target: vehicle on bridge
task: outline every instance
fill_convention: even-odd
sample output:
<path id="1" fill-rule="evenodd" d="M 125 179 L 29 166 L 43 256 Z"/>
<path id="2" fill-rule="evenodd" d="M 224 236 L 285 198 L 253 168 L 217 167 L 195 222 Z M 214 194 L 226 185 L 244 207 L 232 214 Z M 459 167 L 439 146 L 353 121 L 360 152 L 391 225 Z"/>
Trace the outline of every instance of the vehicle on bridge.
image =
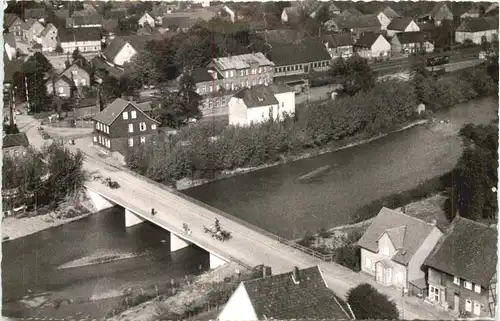
<path id="1" fill-rule="evenodd" d="M 108 177 L 103 182 L 103 184 L 112 189 L 116 189 L 120 187 L 119 183 L 115 181 Z"/>
<path id="2" fill-rule="evenodd" d="M 211 233 L 213 238 L 215 238 L 223 242 L 232 238 L 231 232 L 220 229 L 220 227 L 219 225 L 217 229 L 218 222 L 217 220 L 216 225 L 216 227 L 214 228 L 209 228 L 205 226 L 203 226 L 204 228 L 204 232 L 207 233 Z"/>

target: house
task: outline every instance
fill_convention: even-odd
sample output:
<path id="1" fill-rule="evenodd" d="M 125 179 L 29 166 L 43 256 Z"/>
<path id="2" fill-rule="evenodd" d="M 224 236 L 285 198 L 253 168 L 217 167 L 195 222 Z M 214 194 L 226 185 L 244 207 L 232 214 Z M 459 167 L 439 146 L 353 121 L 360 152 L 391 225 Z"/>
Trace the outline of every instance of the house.
<path id="1" fill-rule="evenodd" d="M 92 14 L 94 15 L 75 16 L 67 18 L 66 19 L 66 28 L 101 28 L 102 26 L 102 22 L 103 18 L 98 14 Z"/>
<path id="2" fill-rule="evenodd" d="M 360 11 L 355 8 L 348 8 L 340 13 L 340 16 L 343 18 L 352 17 L 361 16 L 363 15 Z"/>
<path id="3" fill-rule="evenodd" d="M 393 53 L 414 54 L 424 52 L 429 53 L 434 51 L 434 45 L 427 40 L 423 32 L 402 32 L 394 35 L 394 36 L 391 40 L 391 49 Z"/>
<path id="4" fill-rule="evenodd" d="M 263 278 L 241 282 L 231 296 L 219 315 L 217 319 L 221 321 L 238 321 L 277 320 L 297 320 L 301 319 L 322 320 L 350 320 L 355 318 L 349 305 L 337 297 L 327 286 L 319 267 L 299 269 L 296 266 L 292 272 L 276 275 L 269 275 L 265 273 Z"/>
<path id="5" fill-rule="evenodd" d="M 58 29 L 51 23 L 49 23 L 40 34 L 37 42 L 41 44 L 42 46 L 42 51 L 49 52 L 51 52 L 55 50 L 57 46 L 58 40 L 57 41 L 58 33 Z"/>
<path id="6" fill-rule="evenodd" d="M 295 115 L 295 89 L 281 84 L 273 84 L 271 85 L 260 85 L 249 88 L 244 88 L 239 91 L 230 99 L 228 104 L 229 110 L 229 125 L 248 126 L 252 124 L 272 120 L 281 120 L 286 114 L 291 115 Z"/>
<path id="7" fill-rule="evenodd" d="M 35 40 L 37 39 L 37 38 L 44 29 L 45 28 L 41 23 L 36 20 L 32 19 L 28 19 L 23 25 L 22 27 L 23 33 L 23 39 L 29 42 L 30 43 Z"/>
<path id="8" fill-rule="evenodd" d="M 427 21 L 432 20 L 435 24 L 436 25 L 441 25 L 443 21 L 447 20 L 448 21 L 453 21 L 453 14 L 446 3 L 444 2 L 437 2 L 433 9 L 427 14 L 423 15 L 420 17 L 420 21 Z"/>
<path id="9" fill-rule="evenodd" d="M 168 16 L 162 18 L 162 27 L 166 29 L 167 31 L 171 31 L 175 32 L 180 31 L 186 32 L 196 24 L 198 22 L 195 19 L 186 17 L 180 17 L 172 16 L 168 15 Z"/>
<path id="10" fill-rule="evenodd" d="M 290 29 L 276 29 L 274 30 L 266 30 L 259 32 L 258 32 L 264 40 L 265 38 L 266 42 L 268 42 L 277 44 L 282 43 L 292 43 L 296 42 L 301 39 L 300 38 L 299 34 L 297 31 Z"/>
<path id="11" fill-rule="evenodd" d="M 274 80 L 292 87 L 299 91 L 308 86 L 308 74 L 314 71 L 320 72 L 329 70 L 331 59 L 330 55 L 321 39 L 309 39 L 296 44 L 271 44 L 272 46 L 269 55 L 274 64 Z"/>
<path id="12" fill-rule="evenodd" d="M 81 64 L 77 63 L 73 63 L 73 64 L 64 70 L 61 75 L 66 77 L 71 80 L 76 87 L 90 87 L 91 83 L 91 72 L 89 68 L 84 68 Z"/>
<path id="13" fill-rule="evenodd" d="M 99 113 L 93 117 L 94 124 L 93 139 L 94 146 L 98 146 L 109 152 L 117 152 L 124 154 L 131 148 L 147 142 L 157 135 L 158 122 L 147 115 L 141 108 L 151 106 L 147 104 L 140 105 L 133 102 L 118 98 Z"/>
<path id="14" fill-rule="evenodd" d="M 28 8 L 24 9 L 24 14 L 23 16 L 25 20 L 33 19 L 36 20 L 42 20 L 46 18 L 47 14 L 45 8 L 41 7 L 39 8 Z"/>
<path id="15" fill-rule="evenodd" d="M 387 40 L 382 34 L 370 32 L 366 32 L 361 35 L 354 44 L 353 47 L 354 52 L 360 56 L 369 59 L 373 58 L 386 57 L 390 55 L 391 48 L 391 44 Z"/>
<path id="16" fill-rule="evenodd" d="M 439 306 L 454 311 L 457 315 L 462 311 L 466 312 L 467 317 L 477 317 L 481 318 L 488 317 L 495 318 L 497 301 L 497 229 L 468 219 L 457 216 L 427 259 L 424 264 L 428 267 L 428 276 L 427 280 L 429 288 L 427 300 Z"/>
<path id="17" fill-rule="evenodd" d="M 330 15 L 339 15 L 341 12 L 339 8 L 333 3 L 330 3 L 328 7 L 328 11 Z"/>
<path id="18" fill-rule="evenodd" d="M 410 294 L 422 295 L 426 287 L 424 270 L 422 268 L 424 262 L 443 234 L 435 225 L 405 214 L 397 210 L 393 210 L 383 207 L 357 243 L 361 250 L 361 271 L 374 277 L 377 282 L 387 286 L 392 286 L 397 288 L 408 289 Z"/>
<path id="19" fill-rule="evenodd" d="M 290 23 L 294 23 L 299 22 L 302 14 L 301 8 L 299 7 L 287 7 L 283 9 L 281 16 L 281 20 L 283 24 Z"/>
<path id="20" fill-rule="evenodd" d="M 112 64 L 118 66 L 122 66 L 126 63 L 130 62 L 133 56 L 137 55 L 137 50 L 129 43 L 124 40 L 120 37 L 113 37 L 110 43 L 106 47 L 103 52 L 104 57 Z"/>
<path id="21" fill-rule="evenodd" d="M 498 16 L 499 12 L 499 6 L 498 2 L 495 2 L 491 4 L 485 9 L 484 16 Z"/>
<path id="22" fill-rule="evenodd" d="M 381 30 L 386 30 L 391 21 L 396 18 L 400 18 L 401 16 L 393 10 L 390 6 L 386 6 L 386 7 L 380 10 L 375 13 L 379 21 L 381 26 Z"/>
<path id="23" fill-rule="evenodd" d="M 235 10 L 231 8 L 226 5 L 224 5 L 221 10 L 222 10 L 228 14 L 231 21 L 232 22 L 234 23 L 236 20 L 236 14 Z"/>
<path id="24" fill-rule="evenodd" d="M 496 39 L 498 39 L 498 17 L 487 17 L 485 18 L 472 18 L 464 20 L 455 31 L 455 41 L 458 43 L 463 43 L 468 40 L 476 44 L 480 44 L 484 42 L 491 42 Z"/>
<path id="25" fill-rule="evenodd" d="M 358 36 L 365 32 L 380 32 L 382 27 L 377 15 L 375 14 L 368 15 L 355 16 L 343 17 L 336 17 L 325 23 L 325 27 L 334 32 L 346 32 L 354 34 L 357 38 Z"/>
<path id="26" fill-rule="evenodd" d="M 3 34 L 4 40 L 4 46 L 5 52 L 9 60 L 11 60 L 15 58 L 16 57 L 17 47 L 15 36 L 11 33 L 5 33 Z"/>
<path id="27" fill-rule="evenodd" d="M 70 29 L 58 29 L 58 40 L 64 52 L 67 53 L 72 54 L 77 47 L 80 52 L 97 52 L 101 50 L 101 33 L 99 28 L 74 28 Z"/>
<path id="28" fill-rule="evenodd" d="M 145 25 L 145 26 L 138 29 L 137 31 L 137 35 L 141 35 L 139 36 L 146 35 L 150 35 L 154 33 L 156 31 L 148 24 Z"/>
<path id="29" fill-rule="evenodd" d="M 138 22 L 138 25 L 142 27 L 143 27 L 146 25 L 148 25 L 152 27 L 155 27 L 155 20 L 151 15 L 146 12 L 141 16 L 141 17 Z"/>
<path id="30" fill-rule="evenodd" d="M 340 57 L 347 58 L 353 55 L 353 40 L 350 33 L 335 33 L 327 35 L 321 37 L 326 49 L 330 55 L 331 59 L 335 59 Z"/>
<path id="31" fill-rule="evenodd" d="M 387 27 L 387 36 L 389 37 L 393 37 L 396 33 L 403 32 L 415 32 L 420 31 L 420 27 L 416 24 L 414 20 L 410 18 L 394 18 Z"/>
<path id="32" fill-rule="evenodd" d="M 75 86 L 74 82 L 68 77 L 64 75 L 57 75 L 52 79 L 48 79 L 45 84 L 46 86 L 47 92 L 49 95 L 53 95 L 59 97 L 66 97 L 68 98 L 73 97 Z"/>
<path id="33" fill-rule="evenodd" d="M 29 142 L 26 133 L 20 132 L 21 133 L 5 135 L 4 134 L 3 139 L 2 151 L 3 155 L 9 155 L 15 157 L 25 155 L 27 150 L 29 146 Z"/>
<path id="34" fill-rule="evenodd" d="M 21 40 L 23 36 L 22 27 L 24 25 L 24 21 L 16 15 L 14 14 L 5 13 L 4 16 L 4 28 L 7 28 L 9 32 L 14 34 L 16 40 Z"/>
<path id="35" fill-rule="evenodd" d="M 472 8 L 465 12 L 461 15 L 460 16 L 461 19 L 475 18 L 479 18 L 480 14 L 480 10 L 477 8 Z"/>

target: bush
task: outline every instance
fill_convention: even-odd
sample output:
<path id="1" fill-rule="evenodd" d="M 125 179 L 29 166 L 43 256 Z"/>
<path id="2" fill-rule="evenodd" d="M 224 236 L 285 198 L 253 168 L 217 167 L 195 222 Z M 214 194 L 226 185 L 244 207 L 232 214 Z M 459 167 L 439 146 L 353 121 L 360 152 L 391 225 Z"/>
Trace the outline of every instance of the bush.
<path id="1" fill-rule="evenodd" d="M 385 295 L 379 292 L 372 286 L 370 284 L 364 283 L 350 290 L 347 295 L 347 301 L 351 307 L 357 319 L 387 319 L 392 320 L 399 319 L 399 312 L 396 304 Z"/>

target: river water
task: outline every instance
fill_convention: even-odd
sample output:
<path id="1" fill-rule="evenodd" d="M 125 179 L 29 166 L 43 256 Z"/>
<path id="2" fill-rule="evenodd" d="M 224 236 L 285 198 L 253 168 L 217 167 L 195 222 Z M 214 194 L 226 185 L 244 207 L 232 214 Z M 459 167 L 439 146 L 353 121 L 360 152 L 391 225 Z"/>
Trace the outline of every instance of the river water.
<path id="1" fill-rule="evenodd" d="M 448 111 L 435 115 L 439 119 L 450 119 L 452 123 L 417 127 L 382 138 L 371 143 L 210 183 L 184 191 L 189 195 L 267 230 L 289 238 L 302 237 L 307 230 L 315 231 L 322 227 L 330 227 L 347 222 L 351 214 L 364 205 L 385 196 L 414 187 L 420 182 L 452 169 L 463 150 L 456 131 L 465 123 L 487 124 L 496 118 L 498 99 L 484 99 L 460 105 Z M 25 309 L 16 301 L 27 294 L 51 292 L 57 297 L 84 301 L 113 295 L 129 287 L 135 288 L 163 282 L 186 275 L 199 273 L 200 264 L 205 271 L 208 266 L 208 254 L 192 246 L 171 254 L 169 250 L 169 233 L 149 223 L 145 223 L 125 229 L 123 209 L 115 208 L 100 212 L 80 220 L 2 244 L 2 276 L 3 314 L 10 316 L 35 316 L 66 317 L 80 313 L 97 318 L 102 317 L 117 301 L 104 300 L 71 305 L 57 310 Z M 61 265 L 86 257 L 105 255 L 110 253 L 125 256 L 135 253 L 144 254 L 138 257 L 111 262 L 58 270 Z"/>
<path id="2" fill-rule="evenodd" d="M 213 182 L 183 191 L 185 194 L 276 234 L 291 239 L 301 238 L 308 231 L 317 231 L 320 227 L 328 228 L 347 223 L 355 211 L 373 201 L 415 187 L 421 182 L 445 173 L 453 168 L 462 152 L 461 140 L 456 133 L 464 123 L 489 124 L 497 115 L 498 100 L 493 98 L 473 101 L 436 114 L 436 119 L 448 119 L 452 121 L 448 124 L 436 124 L 420 126 L 390 135 L 370 143 L 330 153 Z"/>

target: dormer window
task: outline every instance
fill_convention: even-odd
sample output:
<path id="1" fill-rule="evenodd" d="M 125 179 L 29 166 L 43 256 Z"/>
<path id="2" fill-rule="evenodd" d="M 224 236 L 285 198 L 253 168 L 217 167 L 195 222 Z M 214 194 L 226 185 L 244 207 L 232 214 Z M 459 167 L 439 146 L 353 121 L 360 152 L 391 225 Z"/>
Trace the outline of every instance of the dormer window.
<path id="1" fill-rule="evenodd" d="M 475 292 L 480 294 L 481 292 L 481 286 L 476 284 L 474 286 L 474 290 Z"/>
<path id="2" fill-rule="evenodd" d="M 453 283 L 456 285 L 460 285 L 460 278 L 455 276 L 454 279 Z"/>
<path id="3" fill-rule="evenodd" d="M 122 116 L 124 120 L 128 120 L 128 112 L 123 112 Z"/>
<path id="4" fill-rule="evenodd" d="M 472 283 L 467 281 L 464 281 L 464 287 L 467 289 L 472 290 Z"/>

